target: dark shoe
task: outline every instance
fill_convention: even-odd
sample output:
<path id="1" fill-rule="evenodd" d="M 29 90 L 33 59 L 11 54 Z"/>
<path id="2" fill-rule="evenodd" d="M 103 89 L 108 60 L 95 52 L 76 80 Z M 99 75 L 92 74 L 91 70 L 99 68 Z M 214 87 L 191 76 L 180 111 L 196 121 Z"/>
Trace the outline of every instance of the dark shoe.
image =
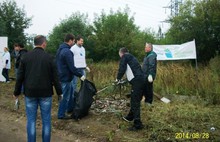
<path id="1" fill-rule="evenodd" d="M 72 114 L 73 112 L 73 110 L 69 111 L 67 111 L 67 114 Z"/>
<path id="2" fill-rule="evenodd" d="M 66 116 L 58 118 L 59 119 L 68 120 L 66 119 L 71 119 L 71 116 Z"/>
<path id="3" fill-rule="evenodd" d="M 140 130 L 144 128 L 143 125 L 137 127 L 133 126 L 127 129 L 130 131 L 136 131 Z"/>
<path id="4" fill-rule="evenodd" d="M 127 122 L 132 122 L 133 120 L 133 118 L 130 118 L 126 116 L 127 117 L 122 117 L 124 121 L 125 120 Z"/>

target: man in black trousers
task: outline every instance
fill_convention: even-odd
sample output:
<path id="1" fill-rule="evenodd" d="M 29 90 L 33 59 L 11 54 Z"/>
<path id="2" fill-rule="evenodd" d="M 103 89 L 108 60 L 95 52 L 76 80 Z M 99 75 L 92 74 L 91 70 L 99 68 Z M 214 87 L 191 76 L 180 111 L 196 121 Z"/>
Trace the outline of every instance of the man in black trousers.
<path id="1" fill-rule="evenodd" d="M 119 67 L 118 73 L 116 81 L 120 81 L 125 73 L 126 75 L 128 80 L 132 87 L 131 94 L 131 107 L 129 112 L 127 116 L 122 118 L 126 121 L 129 122 L 135 121 L 134 122 L 133 126 L 128 129 L 128 130 L 132 131 L 136 131 L 142 129 L 143 127 L 140 116 L 140 103 L 142 96 L 143 88 L 145 80 L 144 79 L 144 75 L 142 71 L 141 67 L 138 61 L 132 54 L 128 53 L 128 50 L 124 47 L 119 50 L 119 55 L 121 58 L 120 62 Z"/>
<path id="2" fill-rule="evenodd" d="M 151 105 L 153 101 L 153 81 L 155 80 L 157 68 L 157 54 L 153 51 L 153 47 L 152 44 L 148 43 L 146 43 L 145 48 L 146 56 L 144 58 L 143 63 L 143 67 L 142 67 L 144 74 L 146 80 L 144 89 L 145 103 L 150 106 L 151 106 Z"/>

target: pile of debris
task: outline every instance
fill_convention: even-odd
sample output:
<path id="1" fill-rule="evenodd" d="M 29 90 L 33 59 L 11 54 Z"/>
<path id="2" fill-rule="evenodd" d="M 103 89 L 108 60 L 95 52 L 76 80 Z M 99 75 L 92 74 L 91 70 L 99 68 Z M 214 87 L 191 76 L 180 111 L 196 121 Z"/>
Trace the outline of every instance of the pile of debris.
<path id="1" fill-rule="evenodd" d="M 130 100 L 122 99 L 117 99 L 117 100 L 110 98 L 101 98 L 103 99 L 95 100 L 93 103 L 90 109 L 94 112 L 97 113 L 108 113 L 121 112 L 123 110 L 128 109 L 129 101 Z"/>

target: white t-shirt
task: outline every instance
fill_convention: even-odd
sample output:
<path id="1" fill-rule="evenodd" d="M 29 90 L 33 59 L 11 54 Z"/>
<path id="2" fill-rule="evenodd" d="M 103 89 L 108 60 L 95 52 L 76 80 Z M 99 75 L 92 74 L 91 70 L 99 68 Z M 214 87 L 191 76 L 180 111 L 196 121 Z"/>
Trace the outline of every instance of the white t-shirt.
<path id="1" fill-rule="evenodd" d="M 11 67 L 10 57 L 10 53 L 8 52 L 4 52 L 3 55 L 3 67 L 5 67 L 5 65 L 6 65 L 6 69 L 10 69 Z M 8 63 L 6 64 L 6 59 L 7 61 L 8 59 Z"/>
<path id="2" fill-rule="evenodd" d="M 79 47 L 76 43 L 74 46 L 72 46 L 70 50 L 73 52 L 74 56 L 73 61 L 74 59 L 74 64 L 76 68 L 86 68 L 87 64 L 86 66 L 86 61 L 85 48 L 83 46 Z"/>
<path id="3" fill-rule="evenodd" d="M 127 63 L 127 66 L 126 73 L 125 73 L 128 80 L 129 81 L 131 81 L 134 77 L 134 75 L 129 65 Z"/>

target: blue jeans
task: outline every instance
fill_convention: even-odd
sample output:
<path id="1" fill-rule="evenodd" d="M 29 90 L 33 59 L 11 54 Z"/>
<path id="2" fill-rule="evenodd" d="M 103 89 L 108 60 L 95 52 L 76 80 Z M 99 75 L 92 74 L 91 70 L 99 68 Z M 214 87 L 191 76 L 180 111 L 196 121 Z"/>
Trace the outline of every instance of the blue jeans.
<path id="1" fill-rule="evenodd" d="M 68 102 L 68 110 L 66 111 L 71 112 L 72 112 L 75 104 L 74 103 L 74 97 L 75 99 L 74 92 L 76 91 L 78 78 L 77 76 L 74 76 L 73 80 L 71 82 L 72 86 L 71 89 L 70 98 Z M 85 76 L 86 75 L 85 70 L 84 68 L 78 68 L 78 70 L 81 74 Z"/>
<path id="2" fill-rule="evenodd" d="M 36 142 L 36 122 L 38 105 L 40 106 L 42 122 L 43 123 L 42 132 L 42 142 L 50 142 L 51 134 L 51 111 L 52 101 L 52 97 L 39 98 L 29 97 L 25 97 L 26 110 L 27 120 L 27 136 L 28 142 Z"/>
<path id="3" fill-rule="evenodd" d="M 61 82 L 61 84 L 63 95 L 63 99 L 59 102 L 58 115 L 58 119 L 61 118 L 65 117 L 65 112 L 67 111 L 69 99 L 70 99 L 71 90 L 72 86 L 71 82 Z"/>

